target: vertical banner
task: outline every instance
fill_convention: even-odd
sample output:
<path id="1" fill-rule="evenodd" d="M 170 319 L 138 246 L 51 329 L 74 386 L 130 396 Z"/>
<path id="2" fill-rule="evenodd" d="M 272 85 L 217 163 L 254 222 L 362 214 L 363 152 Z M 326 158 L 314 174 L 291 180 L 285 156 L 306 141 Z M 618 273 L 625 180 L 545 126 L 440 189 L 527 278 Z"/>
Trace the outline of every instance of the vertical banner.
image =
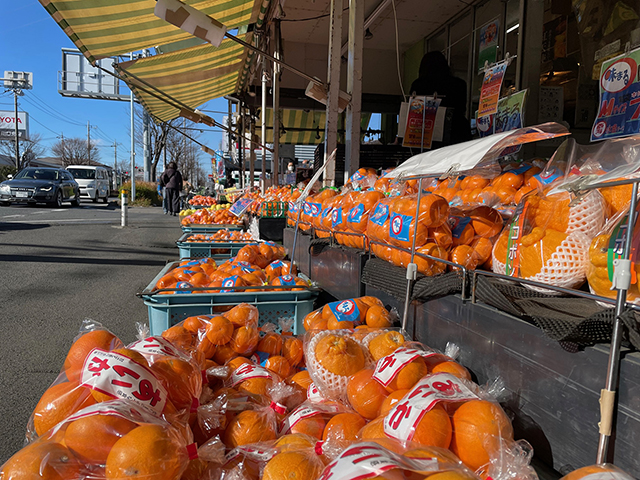
<path id="1" fill-rule="evenodd" d="M 497 53 L 500 24 L 499 18 L 497 18 L 486 24 L 480 28 L 479 48 L 478 57 L 478 71 L 482 73 L 486 61 L 489 65 L 495 63 L 497 59 Z"/>
<path id="2" fill-rule="evenodd" d="M 225 168 L 225 164 L 224 159 L 220 158 L 219 157 L 216 161 L 216 169 L 217 175 L 220 180 L 224 180 L 225 178 L 226 173 Z"/>
<path id="3" fill-rule="evenodd" d="M 422 96 L 412 98 L 409 103 L 409 108 L 403 142 L 403 147 L 421 147 L 425 149 L 430 149 L 431 147 L 437 112 L 442 99 L 437 99 Z"/>
<path id="4" fill-rule="evenodd" d="M 616 57 L 602 63 L 599 85 L 599 109 L 591 133 L 591 141 L 595 141 L 626 136 L 636 134 L 640 131 L 640 83 L 638 79 L 638 65 L 640 61 L 640 48 L 632 51 L 627 55 Z"/>
<path id="5" fill-rule="evenodd" d="M 528 90 L 525 89 L 503 98 L 499 100 L 496 114 L 477 118 L 477 129 L 480 137 L 484 137 L 496 133 L 512 130 L 523 127 L 523 123 L 525 104 Z"/>
<path id="6" fill-rule="evenodd" d="M 478 111 L 478 117 L 482 117 L 495 114 L 497 111 L 500 93 L 505 71 L 508 65 L 507 62 L 502 62 L 486 70 L 482 85 Z"/>

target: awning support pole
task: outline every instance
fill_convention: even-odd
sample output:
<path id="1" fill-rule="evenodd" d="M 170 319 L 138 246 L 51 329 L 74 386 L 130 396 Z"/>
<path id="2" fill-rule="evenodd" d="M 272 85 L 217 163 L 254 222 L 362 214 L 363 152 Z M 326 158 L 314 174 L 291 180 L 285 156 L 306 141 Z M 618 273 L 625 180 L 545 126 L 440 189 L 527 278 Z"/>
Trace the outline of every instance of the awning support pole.
<path id="1" fill-rule="evenodd" d="M 404 308 L 402 322 L 402 329 L 406 331 L 407 320 L 408 322 L 409 307 L 411 300 L 411 296 L 413 285 L 417 277 L 417 265 L 414 263 L 416 246 L 416 236 L 420 214 L 420 205 L 422 194 L 422 182 L 423 178 L 421 177 L 418 182 L 418 193 L 414 224 L 414 234 L 412 239 L 411 258 L 410 264 L 407 267 L 407 275 L 406 273 L 407 283 Z"/>
<path id="2" fill-rule="evenodd" d="M 267 73 L 267 62 L 265 57 L 263 55 L 262 62 L 262 94 L 261 103 L 262 101 L 261 110 L 261 139 L 263 143 L 261 169 L 262 176 L 261 183 L 261 193 L 264 194 L 266 187 L 265 188 L 266 180 L 266 147 L 263 145 L 266 144 L 266 110 L 267 80 L 268 82 Z"/>
<path id="3" fill-rule="evenodd" d="M 347 93 L 352 97 L 346 111 L 345 167 L 344 176 L 344 184 L 348 184 L 349 178 L 359 169 L 359 161 L 361 134 L 362 74 L 363 63 L 364 21 L 364 2 L 356 0 L 349 0 L 348 62 L 347 79 Z"/>
<path id="4" fill-rule="evenodd" d="M 279 148 L 280 126 L 280 69 L 277 61 L 274 61 L 273 67 L 272 96 L 273 103 L 272 107 L 273 113 L 273 147 L 271 167 L 272 181 L 272 185 L 279 186 Z M 274 21 L 274 26 L 273 30 L 274 38 L 274 53 L 275 57 L 280 57 L 280 19 Z"/>
<path id="5" fill-rule="evenodd" d="M 341 49 L 343 8 L 344 4 L 343 0 L 331 0 L 331 5 L 328 58 L 328 95 L 326 107 L 326 123 L 324 157 L 326 163 L 329 154 L 335 150 L 337 146 L 338 120 L 339 117 L 338 106 L 340 87 Z M 324 177 L 324 186 L 335 186 L 335 163 L 327 168 Z"/>

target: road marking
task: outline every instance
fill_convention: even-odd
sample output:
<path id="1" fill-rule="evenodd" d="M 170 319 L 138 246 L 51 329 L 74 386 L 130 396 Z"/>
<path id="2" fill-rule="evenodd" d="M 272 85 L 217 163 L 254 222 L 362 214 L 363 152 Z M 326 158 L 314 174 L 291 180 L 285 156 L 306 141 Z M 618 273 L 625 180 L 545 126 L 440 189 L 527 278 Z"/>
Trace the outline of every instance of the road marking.
<path id="1" fill-rule="evenodd" d="M 114 220 L 110 220 L 88 219 L 51 219 L 47 220 L 22 221 L 9 221 L 4 223 L 17 223 L 34 224 L 43 223 L 52 224 L 56 224 L 64 222 L 76 222 L 99 223 L 118 223 Z"/>
<path id="2" fill-rule="evenodd" d="M 10 215 L 1 217 L 4 218 L 12 218 L 19 217 L 23 217 L 26 215 L 21 215 L 17 214 L 15 215 Z"/>
<path id="3" fill-rule="evenodd" d="M 52 212 L 56 212 L 69 211 L 66 209 L 55 209 L 51 210 L 48 211 Z"/>

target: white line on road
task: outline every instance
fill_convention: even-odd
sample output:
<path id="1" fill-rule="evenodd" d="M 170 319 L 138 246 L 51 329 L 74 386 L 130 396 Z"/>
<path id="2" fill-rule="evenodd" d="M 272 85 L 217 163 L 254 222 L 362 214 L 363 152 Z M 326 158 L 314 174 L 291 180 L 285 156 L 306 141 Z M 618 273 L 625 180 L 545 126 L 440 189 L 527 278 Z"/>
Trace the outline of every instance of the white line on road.
<path id="1" fill-rule="evenodd" d="M 16 214 L 17 215 L 12 215 L 4 216 L 1 218 L 12 218 L 23 217 L 26 215 L 22 215 Z"/>
<path id="2" fill-rule="evenodd" d="M 118 223 L 115 221 L 107 220 L 107 221 L 99 219 L 51 219 L 49 220 L 45 220 L 23 221 L 9 221 L 4 223 L 26 223 L 30 224 L 45 223 L 55 224 L 63 222 L 76 222 L 99 223 Z"/>
<path id="3" fill-rule="evenodd" d="M 68 211 L 70 210 L 64 209 L 54 209 L 52 210 L 48 210 L 51 212 L 57 212 Z"/>

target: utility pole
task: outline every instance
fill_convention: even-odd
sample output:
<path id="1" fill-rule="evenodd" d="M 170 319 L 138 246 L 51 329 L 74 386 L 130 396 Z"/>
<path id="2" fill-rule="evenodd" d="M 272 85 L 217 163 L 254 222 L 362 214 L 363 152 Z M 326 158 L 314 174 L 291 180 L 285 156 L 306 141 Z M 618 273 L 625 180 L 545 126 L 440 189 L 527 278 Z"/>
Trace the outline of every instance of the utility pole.
<path id="1" fill-rule="evenodd" d="M 113 145 L 111 145 L 114 149 L 114 172 L 117 172 L 117 146 L 118 144 L 114 141 Z"/>
<path id="2" fill-rule="evenodd" d="M 66 158 L 65 145 L 65 141 L 63 132 L 62 131 L 61 135 L 56 137 L 61 139 L 62 151 L 61 160 L 63 164 L 64 167 L 66 167 L 67 157 Z"/>
<path id="3" fill-rule="evenodd" d="M 18 95 L 22 96 L 24 94 L 22 90 L 27 90 L 32 88 L 32 83 L 33 79 L 32 72 L 4 71 L 4 78 L 0 79 L 3 83 L 5 88 L 12 90 L 14 95 L 14 118 L 15 150 L 16 158 L 15 160 L 16 168 L 20 170 L 19 128 L 18 127 L 19 120 L 18 115 Z M 25 140 L 26 138 L 26 131 L 25 133 Z"/>
<path id="4" fill-rule="evenodd" d="M 90 164 L 91 160 L 91 153 L 90 134 L 90 130 L 91 126 L 89 120 L 87 123 L 87 146 L 88 162 L 86 163 Z"/>
<path id="5" fill-rule="evenodd" d="M 15 141 L 16 163 L 16 169 L 20 171 L 20 164 L 19 143 L 18 120 L 18 102 L 17 100 L 20 89 L 18 88 L 13 88 L 14 98 L 14 103 L 15 115 L 14 119 L 15 129 Z"/>

